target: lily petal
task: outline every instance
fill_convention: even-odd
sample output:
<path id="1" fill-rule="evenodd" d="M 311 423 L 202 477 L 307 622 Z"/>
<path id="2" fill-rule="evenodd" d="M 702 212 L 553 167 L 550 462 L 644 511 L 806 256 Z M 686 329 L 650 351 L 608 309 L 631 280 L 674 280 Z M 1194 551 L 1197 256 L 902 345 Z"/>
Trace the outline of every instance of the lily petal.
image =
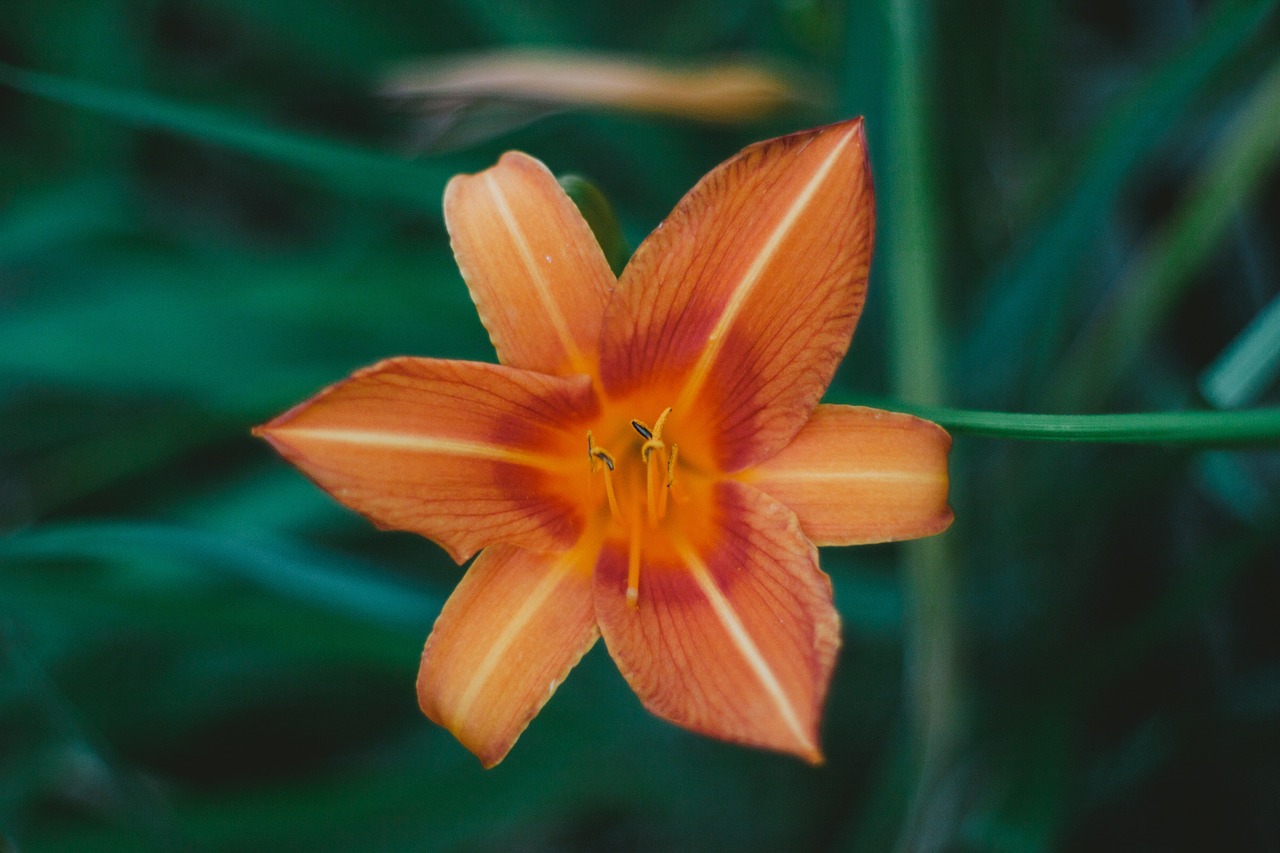
<path id="1" fill-rule="evenodd" d="M 811 101 L 793 81 L 760 64 L 736 61 L 701 63 L 693 66 L 639 61 L 628 57 L 575 50 L 532 50 L 517 48 L 477 52 L 410 64 L 393 69 L 382 85 L 382 95 L 422 108 L 458 111 L 459 105 L 528 103 L 552 110 L 565 107 L 584 106 L 670 115 L 696 121 L 730 124 L 762 118 L 786 108 Z"/>
<path id="2" fill-rule="evenodd" d="M 338 500 L 364 514 L 381 527 L 413 531 L 436 541 L 460 563 L 487 544 L 504 542 L 540 550 L 566 549 L 577 540 L 584 526 L 583 499 L 569 488 L 579 480 L 565 473 L 585 468 L 584 425 L 596 414 L 597 404 L 587 376 L 560 378 L 488 364 L 399 357 L 376 364 L 331 387 L 255 431 Z"/>
<path id="3" fill-rule="evenodd" d="M 819 405 L 810 420 L 789 445 L 772 458 L 742 473 L 739 477 L 781 501 L 795 512 L 806 535 L 817 545 L 853 545 L 915 538 L 937 534 L 948 527 L 954 516 L 947 503 L 948 483 L 947 456 L 952 440 L 940 426 L 913 416 L 862 407 Z"/>
<path id="4" fill-rule="evenodd" d="M 646 400 L 647 408 L 671 406 L 671 435 L 680 432 L 681 453 L 694 454 L 724 471 L 737 471 L 774 454 L 796 434 L 825 390 L 848 346 L 864 300 L 874 232 L 873 191 L 861 119 L 752 145 L 708 174 L 684 197 L 663 224 L 641 245 L 623 274 L 607 313 L 601 344 L 601 376 L 610 398 L 625 398 L 657 385 L 671 392 L 665 402 Z M 698 429 L 683 430 L 677 425 L 698 419 Z M 700 435 L 703 447 L 686 436 Z"/>
<path id="5" fill-rule="evenodd" d="M 519 152 L 508 152 L 491 168 L 474 175 L 458 175 L 449 182 L 444 195 L 444 214 L 457 262 L 502 364 L 555 375 L 595 373 L 600 326 L 615 279 L 589 226 L 547 168 L 538 160 Z"/>
<path id="6" fill-rule="evenodd" d="M 551 555 L 497 544 L 481 552 L 447 602 L 424 648 L 417 685 L 420 706 L 427 716 L 450 731 L 489 768 L 500 762 L 555 690 L 599 636 L 592 603 L 591 566 L 597 550 L 588 544 Z"/>
<path id="7" fill-rule="evenodd" d="M 822 758 L 817 739 L 821 712 L 840 640 L 839 617 L 833 606 L 830 579 L 818 569 L 816 550 L 803 535 L 794 514 L 769 496 L 740 482 L 724 481 L 713 487 L 713 509 L 707 525 L 694 527 L 699 539 L 683 539 L 675 532 L 664 542 L 661 532 L 645 539 L 641 560 L 639 598 L 635 608 L 625 603 L 629 564 L 626 542 L 606 542 L 596 569 L 595 604 L 601 632 L 623 675 L 649 711 L 689 729 L 728 740 L 793 753 L 817 764 Z"/>

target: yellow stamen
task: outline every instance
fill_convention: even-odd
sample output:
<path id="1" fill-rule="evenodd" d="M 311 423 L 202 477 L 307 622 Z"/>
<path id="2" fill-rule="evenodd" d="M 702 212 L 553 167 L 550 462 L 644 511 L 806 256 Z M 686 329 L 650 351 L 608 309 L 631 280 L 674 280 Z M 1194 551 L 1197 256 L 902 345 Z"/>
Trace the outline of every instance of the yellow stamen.
<path id="1" fill-rule="evenodd" d="M 638 519 L 638 513 L 633 510 L 629 534 L 629 553 L 628 580 L 626 594 L 626 601 L 628 606 L 635 610 L 638 606 L 638 592 L 640 568 L 641 542 L 642 532 L 639 528 Z"/>
<path id="2" fill-rule="evenodd" d="M 655 452 L 666 458 L 665 465 L 668 470 L 667 479 L 672 478 L 673 460 L 666 456 L 666 445 L 662 440 L 662 432 L 672 409 L 668 407 L 661 413 L 652 431 L 643 422 L 632 419 L 631 424 L 636 431 L 646 439 L 641 448 L 641 455 L 646 467 L 645 474 L 647 518 L 650 527 L 654 527 L 665 516 L 666 506 L 666 489 L 670 487 L 670 482 L 666 482 L 664 487 L 657 485 L 656 480 L 661 475 L 655 464 L 663 465 L 662 458 L 655 460 Z"/>
<path id="3" fill-rule="evenodd" d="M 604 474 L 605 489 L 612 516 L 615 522 L 621 523 L 622 516 L 612 481 L 612 466 L 605 469 Z"/>
<path id="4" fill-rule="evenodd" d="M 678 445 L 673 444 L 670 449 L 670 453 L 667 460 L 667 473 L 664 486 L 659 493 L 658 499 L 657 514 L 659 519 L 664 518 L 666 513 L 668 499 L 670 491 L 675 481 L 675 468 L 678 455 Z"/>
<path id="5" fill-rule="evenodd" d="M 655 468 L 654 463 L 655 457 L 653 453 L 644 454 L 645 462 L 645 475 L 648 525 L 653 528 L 661 517 L 658 508 L 658 502 L 655 494 L 654 481 Z M 651 442 L 646 442 L 646 449 Z M 661 447 L 660 441 L 657 447 Z"/>
<path id="6" fill-rule="evenodd" d="M 590 429 L 586 433 L 588 448 L 588 455 L 591 473 L 595 473 L 598 467 L 598 463 L 593 433 Z"/>
<path id="7" fill-rule="evenodd" d="M 667 407 L 660 415 L 655 424 L 652 437 L 657 440 L 661 440 L 663 429 L 666 421 L 672 410 L 672 407 Z"/>
<path id="8" fill-rule="evenodd" d="M 605 489 L 612 517 L 617 522 L 621 522 L 622 517 L 612 481 L 612 474 L 616 466 L 614 458 L 608 451 L 595 445 L 593 434 L 589 429 L 587 433 L 588 451 L 591 472 L 602 471 L 604 476 Z"/>

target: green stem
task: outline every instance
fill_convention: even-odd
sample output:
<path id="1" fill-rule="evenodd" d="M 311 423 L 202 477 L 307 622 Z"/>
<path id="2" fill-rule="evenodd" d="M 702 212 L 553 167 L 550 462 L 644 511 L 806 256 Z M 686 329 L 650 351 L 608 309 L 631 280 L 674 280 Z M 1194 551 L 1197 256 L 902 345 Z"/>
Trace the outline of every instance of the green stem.
<path id="1" fill-rule="evenodd" d="M 943 334 L 939 311 L 938 284 L 940 277 L 937 207 L 933 188 L 930 116 L 931 35 L 932 3 L 892 0 L 887 9 L 891 44 L 886 159 L 887 192 L 880 193 L 885 231 L 892 383 L 901 397 L 931 405 L 941 404 L 945 391 Z M 959 627 L 957 581 L 945 536 L 907 544 L 902 555 L 909 618 L 904 658 L 914 740 L 915 778 L 898 844 L 902 849 L 915 847 L 926 815 L 932 815 L 937 785 L 949 770 L 962 737 L 961 685 L 957 659 Z"/>
<path id="2" fill-rule="evenodd" d="M 1275 446 L 1280 445 L 1280 407 L 1235 411 L 1193 411 L 1120 414 L 1070 415 L 991 412 L 939 407 L 906 405 L 893 406 L 936 422 L 954 432 L 991 437 L 1022 440 L 1194 445 L 1207 447 L 1249 444 Z"/>

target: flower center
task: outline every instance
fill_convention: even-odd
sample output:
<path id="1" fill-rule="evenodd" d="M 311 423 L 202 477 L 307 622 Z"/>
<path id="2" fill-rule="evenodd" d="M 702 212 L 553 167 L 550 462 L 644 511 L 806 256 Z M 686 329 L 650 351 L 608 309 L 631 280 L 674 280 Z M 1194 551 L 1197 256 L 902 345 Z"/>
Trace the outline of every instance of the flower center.
<path id="1" fill-rule="evenodd" d="M 596 444 L 592 431 L 587 432 L 588 455 L 591 474 L 602 474 L 605 496 L 613 523 L 624 531 L 628 539 L 629 563 L 627 603 L 636 608 L 638 601 L 641 544 L 645 528 L 656 528 L 667 516 L 673 488 L 676 484 L 678 445 L 664 441 L 663 432 L 671 410 L 668 406 L 659 416 L 652 428 L 643 421 L 634 418 L 628 422 L 642 442 L 639 447 L 640 466 L 622 466 L 612 453 Z"/>

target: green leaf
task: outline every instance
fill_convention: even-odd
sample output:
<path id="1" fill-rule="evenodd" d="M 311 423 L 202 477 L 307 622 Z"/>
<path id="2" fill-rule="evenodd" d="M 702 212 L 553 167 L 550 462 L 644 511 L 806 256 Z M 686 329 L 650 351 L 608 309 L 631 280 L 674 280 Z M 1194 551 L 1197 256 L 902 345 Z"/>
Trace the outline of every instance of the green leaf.
<path id="1" fill-rule="evenodd" d="M 377 569 L 354 559 L 345 558 L 271 538 L 210 532 L 194 528 L 158 524 L 102 521 L 41 526 L 0 537 L 0 560 L 6 567 L 7 584 L 15 583 L 18 566 L 47 565 L 51 562 L 88 561 L 131 567 L 140 586 L 153 591 L 167 586 L 193 590 L 208 588 L 218 577 L 200 573 L 200 566 L 215 569 L 224 577 L 247 581 L 272 596 L 390 628 L 420 630 L 442 606 L 440 599 L 426 590 L 379 579 Z M 163 567 L 159 573 L 144 569 L 149 563 Z M 27 570 L 26 578 L 38 582 Z M 128 584 L 128 574 L 119 579 Z"/>
<path id="2" fill-rule="evenodd" d="M 630 257 L 631 249 L 624 235 L 609 200 L 599 188 L 581 176 L 569 174 L 559 178 L 559 183 L 572 200 L 588 223 L 608 262 L 615 275 L 620 275 Z"/>
<path id="3" fill-rule="evenodd" d="M 258 418 L 296 402 L 361 366 L 391 355 L 431 355 L 488 359 L 491 351 L 465 290 L 445 252 L 387 250 L 353 264 L 313 255 L 282 259 L 257 257 L 199 258 L 176 252 L 98 250 L 95 265 L 45 269 L 45 288 L 20 299 L 20 310 L 0 312 L 0 378 L 86 392 L 179 397 L 216 411 L 227 422 Z"/>

